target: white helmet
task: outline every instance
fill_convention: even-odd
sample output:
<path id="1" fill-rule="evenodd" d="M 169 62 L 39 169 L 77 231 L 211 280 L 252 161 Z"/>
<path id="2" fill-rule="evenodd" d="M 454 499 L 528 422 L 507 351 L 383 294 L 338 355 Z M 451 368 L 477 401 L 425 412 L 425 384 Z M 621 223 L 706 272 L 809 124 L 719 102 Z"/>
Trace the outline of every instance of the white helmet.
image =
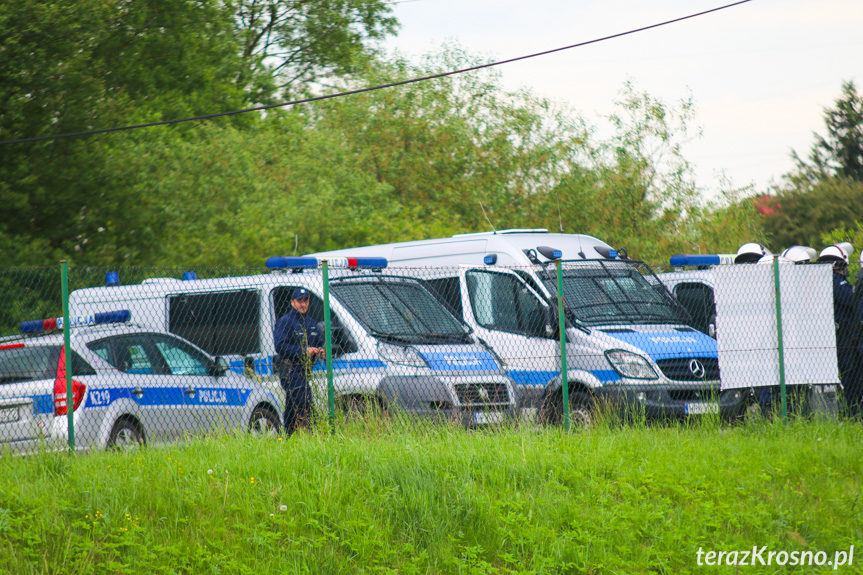
<path id="1" fill-rule="evenodd" d="M 812 247 L 802 246 L 795 245 L 788 248 L 782 252 L 781 256 L 794 263 L 808 263 L 815 259 L 818 254 Z"/>
<path id="2" fill-rule="evenodd" d="M 834 265 L 838 263 L 847 266 L 849 262 L 848 253 L 838 245 L 834 244 L 823 249 L 819 255 L 817 262 L 820 263 L 834 263 Z"/>
<path id="3" fill-rule="evenodd" d="M 759 261 L 764 256 L 773 254 L 759 243 L 748 243 L 741 246 L 738 250 L 734 260 L 734 264 L 747 263 L 754 263 Z"/>

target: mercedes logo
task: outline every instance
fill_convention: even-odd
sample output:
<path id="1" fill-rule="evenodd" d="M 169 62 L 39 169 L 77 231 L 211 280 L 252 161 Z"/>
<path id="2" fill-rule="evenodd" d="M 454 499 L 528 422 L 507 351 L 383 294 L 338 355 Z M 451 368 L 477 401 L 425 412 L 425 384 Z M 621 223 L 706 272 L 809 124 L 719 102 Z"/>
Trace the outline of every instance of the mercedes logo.
<path id="1" fill-rule="evenodd" d="M 689 363 L 689 368 L 691 372 L 695 377 L 700 379 L 704 377 L 706 373 L 705 367 L 700 361 L 696 359 L 692 359 Z"/>

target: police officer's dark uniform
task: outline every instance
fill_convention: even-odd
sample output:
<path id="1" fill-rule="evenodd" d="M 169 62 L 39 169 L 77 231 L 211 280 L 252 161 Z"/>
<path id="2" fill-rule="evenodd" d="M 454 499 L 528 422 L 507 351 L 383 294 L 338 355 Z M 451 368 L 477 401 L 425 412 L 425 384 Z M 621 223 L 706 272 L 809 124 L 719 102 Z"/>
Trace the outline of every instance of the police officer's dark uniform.
<path id="1" fill-rule="evenodd" d="M 847 260 L 840 257 L 825 256 L 825 252 L 836 246 L 831 246 L 823 251 L 817 262 L 826 263 L 833 263 L 833 282 L 834 316 L 836 327 L 836 339 L 838 367 L 842 384 L 845 391 L 846 400 L 850 408 L 855 401 L 859 388 L 861 375 L 858 365 L 857 340 L 856 342 L 858 319 L 853 289 L 847 280 Z"/>
<path id="2" fill-rule="evenodd" d="M 307 425 L 311 422 L 312 412 L 312 397 L 308 379 L 308 375 L 317 358 L 322 344 L 322 335 L 315 320 L 307 316 L 309 295 L 305 288 L 296 288 L 292 294 L 291 301 L 292 308 L 276 322 L 274 329 L 274 339 L 276 352 L 280 357 L 280 364 L 279 368 L 280 382 L 286 393 L 284 423 L 286 432 L 291 433 L 298 427 Z"/>
<path id="3" fill-rule="evenodd" d="M 863 268 L 855 274 L 857 279 L 853 287 L 854 304 L 856 319 L 853 331 L 854 343 L 856 348 L 855 363 L 847 386 L 843 380 L 845 400 L 851 414 L 856 415 L 863 415 Z"/>

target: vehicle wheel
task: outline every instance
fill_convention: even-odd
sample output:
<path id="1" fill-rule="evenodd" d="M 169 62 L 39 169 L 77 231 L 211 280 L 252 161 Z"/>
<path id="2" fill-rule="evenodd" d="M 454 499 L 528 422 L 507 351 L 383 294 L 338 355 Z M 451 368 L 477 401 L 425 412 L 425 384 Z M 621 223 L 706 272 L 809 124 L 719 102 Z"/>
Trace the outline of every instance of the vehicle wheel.
<path id="1" fill-rule="evenodd" d="M 130 450 L 140 446 L 143 446 L 145 442 L 143 433 L 138 422 L 129 418 L 123 418 L 116 421 L 111 431 L 107 444 L 108 449 Z"/>
<path id="2" fill-rule="evenodd" d="M 593 401 L 588 397 L 583 397 L 582 394 L 576 393 L 570 399 L 570 422 L 573 427 L 589 428 L 592 424 L 594 419 L 593 414 Z M 546 399 L 540 409 L 539 416 L 540 423 L 547 425 L 564 425 L 563 403 L 561 394 L 559 393 Z"/>
<path id="3" fill-rule="evenodd" d="M 265 435 L 276 435 L 279 431 L 281 427 L 281 423 L 277 414 L 271 409 L 264 407 L 257 407 L 254 411 L 250 419 L 249 427 L 249 431 L 254 434 Z"/>
<path id="4" fill-rule="evenodd" d="M 583 402 L 575 403 L 573 402 L 571 406 L 570 415 L 570 419 L 572 427 L 589 428 L 593 425 L 593 413 L 592 404 L 588 402 Z"/>

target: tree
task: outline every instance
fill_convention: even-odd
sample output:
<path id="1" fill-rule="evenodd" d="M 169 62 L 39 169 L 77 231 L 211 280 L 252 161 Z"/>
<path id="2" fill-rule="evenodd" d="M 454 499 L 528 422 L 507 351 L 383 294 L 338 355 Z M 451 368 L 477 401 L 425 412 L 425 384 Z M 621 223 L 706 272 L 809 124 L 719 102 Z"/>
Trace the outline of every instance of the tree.
<path id="1" fill-rule="evenodd" d="M 815 133 L 816 142 L 812 147 L 807 161 L 801 159 L 795 151 L 791 153 L 797 165 L 798 173 L 790 176 L 791 182 L 801 184 L 805 182 L 810 185 L 834 177 L 846 178 L 858 182 L 863 182 L 863 95 L 857 93 L 853 80 L 842 84 L 842 95 L 835 100 L 835 108 L 827 108 L 823 114 L 828 136 L 824 137 Z"/>
<path id="2" fill-rule="evenodd" d="M 824 118 L 828 134 L 825 138 L 816 134 L 816 141 L 810 150 L 808 161 L 800 158 L 796 152 L 791 153 L 797 165 L 796 171 L 785 175 L 782 183 L 774 189 L 774 195 L 764 206 L 764 229 L 769 239 L 778 248 L 797 244 L 818 247 L 825 235 L 836 229 L 852 229 L 863 210 L 863 97 L 857 93 L 853 82 L 843 82 L 842 95 L 835 102 L 835 107 L 825 109 Z"/>
<path id="3" fill-rule="evenodd" d="M 310 0 L 291 1 L 285 0 L 233 0 L 229 4 L 235 12 L 239 23 L 243 57 L 251 62 L 253 71 L 260 73 L 264 71 L 275 76 L 282 96 L 298 91 L 308 92 L 310 84 L 324 78 L 341 77 L 355 72 L 368 62 L 370 57 L 369 48 L 372 42 L 393 34 L 398 26 L 396 20 L 389 16 L 391 10 L 390 3 L 383 0 L 330 0 L 325 2 Z"/>
<path id="4" fill-rule="evenodd" d="M 227 3 L 216 0 L 140 0 L 118 3 L 101 0 L 76 0 L 71 4 L 24 0 L 0 4 L 0 121 L 0 139 L 35 137 L 170 119 L 238 109 L 276 97 L 280 81 L 273 75 L 281 57 L 252 41 L 262 29 L 243 27 L 257 2 Z M 144 210 L 159 203 L 161 197 L 134 195 L 147 187 L 125 185 L 139 178 L 123 165 L 136 165 L 135 159 L 123 155 L 129 150 L 151 155 L 157 146 L 181 144 L 199 137 L 198 126 L 185 124 L 170 129 L 148 130 L 0 147 L 0 198 L 5 216 L 0 223 L 0 256 L 6 264 L 50 261 L 66 257 L 80 263 L 124 263 L 151 250 L 159 226 Z M 352 57 L 364 53 L 365 43 L 391 32 L 395 24 L 387 17 L 388 7 L 378 0 L 339 0 L 335 2 L 273 1 L 266 3 L 268 13 L 284 15 L 261 36 L 275 39 L 283 49 L 302 53 L 291 65 L 303 73 L 293 79 L 307 81 L 348 68 Z M 247 114 L 219 120 L 223 124 L 251 128 L 262 118 Z"/>

